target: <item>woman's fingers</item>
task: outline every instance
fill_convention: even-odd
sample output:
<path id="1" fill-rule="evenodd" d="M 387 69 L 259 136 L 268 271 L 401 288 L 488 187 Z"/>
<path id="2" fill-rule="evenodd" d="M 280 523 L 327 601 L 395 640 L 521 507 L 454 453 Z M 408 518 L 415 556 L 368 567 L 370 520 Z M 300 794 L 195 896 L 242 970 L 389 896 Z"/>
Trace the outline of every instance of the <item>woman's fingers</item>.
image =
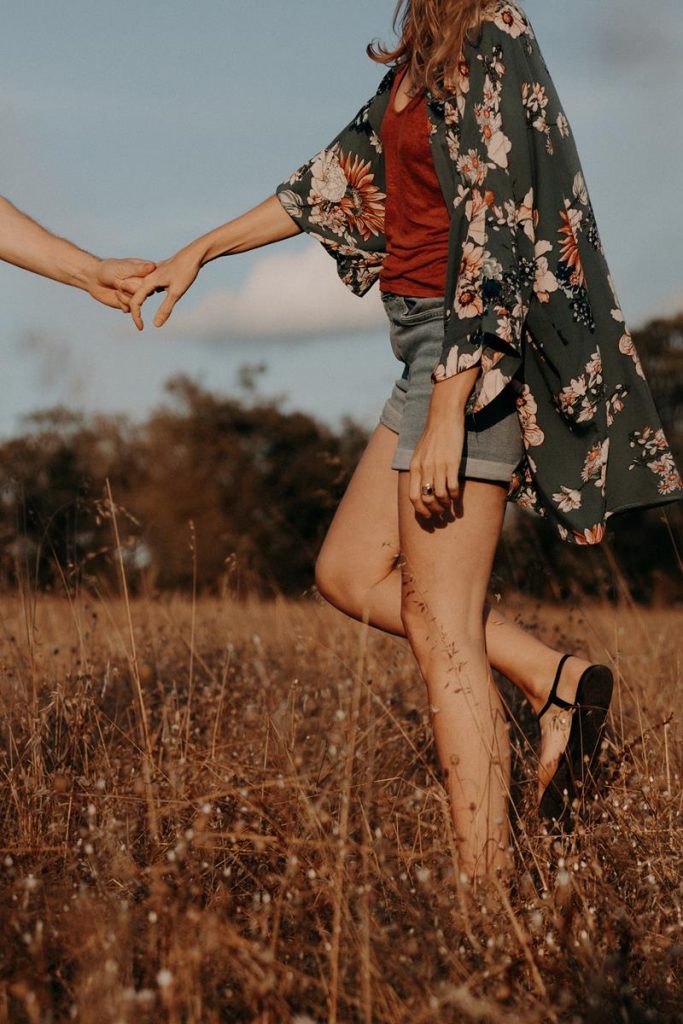
<path id="1" fill-rule="evenodd" d="M 410 477 L 409 496 L 418 514 L 425 516 L 436 514 L 441 515 L 445 512 L 450 511 L 452 502 L 458 494 L 458 482 L 456 468 L 445 463 L 415 462 L 410 469 Z M 432 485 L 431 493 L 423 494 L 422 487 Z"/>
<path id="2" fill-rule="evenodd" d="M 427 517 L 434 513 L 442 510 L 434 488 L 431 494 L 422 493 L 422 487 L 434 483 L 429 467 L 418 462 L 410 468 L 410 475 L 409 496 L 418 514 Z"/>
<path id="3" fill-rule="evenodd" d="M 432 507 L 441 514 L 450 509 L 451 500 L 447 485 L 447 467 L 445 463 L 439 463 L 434 466 L 433 473 L 433 482 L 434 492 L 436 500 Z"/>
<path id="4" fill-rule="evenodd" d="M 422 482 L 422 477 L 421 468 L 417 465 L 411 465 L 409 470 L 410 474 L 409 487 L 409 498 L 413 505 L 417 514 L 424 516 L 428 516 L 431 514 L 425 499 L 429 502 L 431 501 L 430 496 L 423 496 L 421 492 Z"/>
<path id="5" fill-rule="evenodd" d="M 460 491 L 459 468 L 459 462 L 453 461 L 447 465 L 446 474 L 446 488 L 451 502 L 455 501 L 459 497 Z"/>
<path id="6" fill-rule="evenodd" d="M 410 464 L 410 475 L 409 496 L 418 515 L 429 516 L 434 514 L 441 515 L 450 511 L 460 491 L 460 484 L 458 475 L 464 446 L 464 424 L 447 422 L 444 426 L 441 422 L 437 429 L 429 424 L 417 443 Z M 431 491 L 424 495 L 422 488 L 431 484 Z"/>
<path id="7" fill-rule="evenodd" d="M 431 465 L 423 467 L 423 484 L 432 484 L 432 493 L 425 498 L 431 513 L 442 514 L 449 507 L 450 501 L 448 493 L 446 489 L 446 471 L 445 464 L 437 463 L 432 463 Z"/>
<path id="8" fill-rule="evenodd" d="M 155 326 L 160 327 L 167 321 L 179 297 L 176 293 L 173 293 L 169 290 L 164 300 L 160 306 L 154 318 L 154 322 Z"/>
<path id="9" fill-rule="evenodd" d="M 129 276 L 131 277 L 124 278 L 119 281 L 118 288 L 119 291 L 125 293 L 129 296 L 134 295 L 137 290 L 141 287 L 144 279 L 139 276 Z"/>
<path id="10" fill-rule="evenodd" d="M 148 297 L 160 287 L 155 273 L 146 278 L 130 299 L 130 314 L 137 328 L 141 331 L 144 329 L 144 325 L 141 314 L 141 307 Z"/>

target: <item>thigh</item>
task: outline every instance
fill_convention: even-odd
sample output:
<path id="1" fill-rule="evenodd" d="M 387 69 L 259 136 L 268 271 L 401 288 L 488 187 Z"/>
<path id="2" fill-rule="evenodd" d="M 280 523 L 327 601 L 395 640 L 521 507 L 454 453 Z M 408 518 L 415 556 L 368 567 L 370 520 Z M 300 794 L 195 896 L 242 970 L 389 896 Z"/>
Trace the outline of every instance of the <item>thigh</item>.
<path id="1" fill-rule="evenodd" d="M 401 550 L 402 612 L 406 625 L 417 626 L 423 638 L 437 643 L 444 638 L 483 636 L 483 611 L 497 544 L 500 536 L 506 507 L 506 487 L 494 482 L 462 478 L 460 496 L 455 505 L 455 518 L 447 522 L 417 516 L 409 496 L 409 472 L 400 472 L 398 486 L 399 541 Z"/>
<path id="2" fill-rule="evenodd" d="M 397 497 L 397 472 L 390 467 L 397 440 L 397 434 L 381 423 L 373 431 L 332 520 L 318 557 L 318 569 L 321 573 L 328 565 L 336 576 L 342 571 L 361 582 L 369 584 L 383 579 L 394 567 L 399 553 Z"/>

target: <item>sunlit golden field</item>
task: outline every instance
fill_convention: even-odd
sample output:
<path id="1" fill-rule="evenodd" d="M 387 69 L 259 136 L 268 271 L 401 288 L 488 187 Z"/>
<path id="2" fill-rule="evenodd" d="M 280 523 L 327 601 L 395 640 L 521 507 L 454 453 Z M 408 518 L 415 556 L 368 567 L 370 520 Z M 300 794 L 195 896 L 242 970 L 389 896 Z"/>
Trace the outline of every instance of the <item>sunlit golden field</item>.
<path id="1" fill-rule="evenodd" d="M 560 841 L 545 834 L 533 811 L 535 725 L 530 711 L 506 680 L 497 678 L 516 724 L 512 814 L 519 881 L 511 892 L 467 889 L 455 868 L 455 843 L 433 743 L 425 690 L 407 642 L 348 619 L 316 596 L 267 602 L 151 595 L 131 600 L 82 594 L 70 600 L 29 592 L 1 599 L 2 801 L 0 1022 L 78 1021 L 87 1024 L 244 1021 L 276 1024 L 498 1021 L 636 1022 L 681 1020 L 682 956 L 680 655 L 683 609 L 581 604 L 556 608 L 505 595 L 502 608 L 559 649 L 571 649 L 613 666 L 618 681 L 604 754 L 603 795 L 590 804 L 577 833 Z"/>

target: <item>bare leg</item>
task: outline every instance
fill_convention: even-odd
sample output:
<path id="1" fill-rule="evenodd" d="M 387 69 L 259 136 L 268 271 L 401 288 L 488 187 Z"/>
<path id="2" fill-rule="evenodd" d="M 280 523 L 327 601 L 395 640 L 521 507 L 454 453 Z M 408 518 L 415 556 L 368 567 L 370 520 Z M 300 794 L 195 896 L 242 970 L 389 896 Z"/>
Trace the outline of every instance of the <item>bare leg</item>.
<path id="1" fill-rule="evenodd" d="M 399 472 L 390 468 L 397 435 L 380 423 L 372 434 L 333 519 L 316 562 L 316 584 L 322 596 L 347 615 L 361 621 L 366 613 L 371 625 L 398 636 L 407 636 L 401 617 L 401 571 L 398 563 L 400 550 L 397 502 Z M 483 608 L 486 649 L 490 664 L 521 690 L 535 712 L 539 711 L 547 698 L 561 653 L 548 646 L 505 617 L 502 612 L 486 603 Z M 553 771 L 556 760 L 567 741 L 568 733 L 552 727 L 557 709 L 550 709 L 542 720 L 543 729 L 539 776 L 539 796 Z M 564 665 L 557 694 L 567 700 L 574 700 L 580 674 L 591 662 L 572 656 Z"/>
<path id="2" fill-rule="evenodd" d="M 488 656 L 491 664 L 522 691 L 537 715 L 546 701 L 561 653 L 552 649 L 517 625 L 507 619 L 497 610 L 487 604 L 485 632 Z M 572 718 L 555 705 L 551 705 L 540 720 L 541 742 L 538 770 L 538 800 L 553 775 L 559 758 L 568 741 Z M 557 689 L 558 697 L 574 702 L 581 673 L 591 664 L 587 659 L 572 655 L 564 664 Z"/>
<path id="3" fill-rule="evenodd" d="M 471 876 L 487 877 L 498 867 L 505 870 L 510 868 L 508 803 L 510 774 L 510 745 L 503 705 L 491 675 L 485 647 L 483 607 L 505 508 L 505 488 L 498 484 L 473 480 L 462 482 L 461 515 L 434 528 L 434 521 L 418 517 L 409 498 L 409 473 L 399 473 L 398 506 L 401 549 L 402 604 L 401 613 L 406 633 L 428 690 L 436 746 L 450 802 L 462 868 Z"/>

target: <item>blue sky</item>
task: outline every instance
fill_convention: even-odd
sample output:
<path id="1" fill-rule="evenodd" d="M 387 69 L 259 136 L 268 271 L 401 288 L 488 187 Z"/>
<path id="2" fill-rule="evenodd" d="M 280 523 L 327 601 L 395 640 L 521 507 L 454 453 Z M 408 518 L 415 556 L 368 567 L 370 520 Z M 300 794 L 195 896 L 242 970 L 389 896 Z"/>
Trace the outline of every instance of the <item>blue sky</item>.
<path id="1" fill-rule="evenodd" d="M 138 0 L 106 5 L 78 0 L 5 0 L 0 48 L 0 124 L 3 156 L 2 193 L 51 228 L 101 255 L 138 255 L 160 260 L 196 236 L 261 202 L 300 164 L 329 141 L 375 89 L 383 70 L 365 56 L 365 45 L 373 36 L 390 40 L 394 0 L 346 0 L 345 4 L 240 0 Z M 304 408 L 334 426 L 348 412 L 371 428 L 400 368 L 391 352 L 376 287 L 363 300 L 351 295 L 337 279 L 334 264 L 317 243 L 301 236 L 252 253 L 218 260 L 207 266 L 167 327 L 138 333 L 124 316 L 95 305 L 82 294 L 0 263 L 0 355 L 6 370 L 0 430 L 4 437 L 20 429 L 20 414 L 62 401 L 73 408 L 144 415 L 163 398 L 163 380 L 182 370 L 217 390 L 235 390 L 241 363 L 268 363 L 259 385 L 264 394 L 282 394 L 285 408 Z M 525 4 L 576 138 L 611 271 L 628 322 L 633 328 L 653 314 L 683 308 L 680 254 L 681 221 L 680 170 L 683 153 L 682 63 L 683 13 L 678 0 L 571 0 L 528 0 Z M 287 293 L 289 333 L 278 335 L 259 319 L 265 305 Z M 319 332 L 306 323 L 307 310 L 322 326 Z M 146 307 L 150 322 L 156 296 Z"/>

